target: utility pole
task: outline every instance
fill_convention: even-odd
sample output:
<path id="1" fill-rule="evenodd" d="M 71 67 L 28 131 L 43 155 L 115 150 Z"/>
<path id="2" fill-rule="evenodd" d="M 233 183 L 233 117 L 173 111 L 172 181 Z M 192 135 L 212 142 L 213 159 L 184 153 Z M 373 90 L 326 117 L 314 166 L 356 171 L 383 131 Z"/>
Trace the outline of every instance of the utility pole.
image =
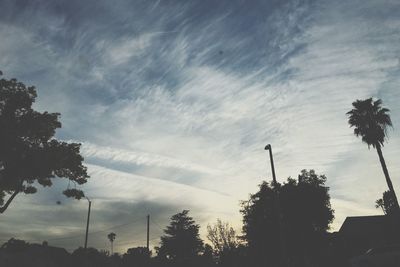
<path id="1" fill-rule="evenodd" d="M 88 237 L 89 225 L 90 218 L 91 206 L 91 200 L 90 202 L 89 198 L 86 197 L 86 198 L 88 201 L 89 205 L 88 209 L 87 222 L 86 229 L 85 242 L 84 247 L 86 250 L 87 246 Z"/>
<path id="2" fill-rule="evenodd" d="M 148 252 L 150 251 L 149 248 L 149 236 L 150 230 L 149 225 L 150 219 L 150 215 L 147 215 L 147 248 Z"/>

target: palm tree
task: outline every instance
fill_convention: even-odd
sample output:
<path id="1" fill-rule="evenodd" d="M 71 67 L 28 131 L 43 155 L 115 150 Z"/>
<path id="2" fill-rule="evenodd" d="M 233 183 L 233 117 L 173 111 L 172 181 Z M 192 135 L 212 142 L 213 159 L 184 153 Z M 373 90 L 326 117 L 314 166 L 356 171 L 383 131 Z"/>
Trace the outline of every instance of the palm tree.
<path id="1" fill-rule="evenodd" d="M 390 110 L 382 107 L 382 101 L 379 99 L 375 101 L 371 98 L 363 100 L 357 100 L 352 103 L 353 109 L 346 113 L 349 117 L 348 123 L 350 124 L 350 127 L 354 127 L 354 133 L 357 137 L 361 136 L 363 142 L 365 142 L 369 147 L 371 146 L 377 150 L 379 158 L 390 192 L 392 192 L 394 203 L 397 209 L 399 209 L 399 205 L 397 199 L 382 152 L 381 148 L 384 144 L 384 142 L 387 137 L 387 129 L 392 126 L 390 115 L 388 114 Z"/>
<path id="2" fill-rule="evenodd" d="M 112 232 L 107 235 L 107 236 L 111 244 L 111 255 L 113 255 L 113 243 L 116 237 L 116 234 Z"/>
<path id="3" fill-rule="evenodd" d="M 386 215 L 386 212 L 384 206 L 384 202 L 382 198 L 381 198 L 375 201 L 375 207 L 377 208 L 381 208 L 384 214 Z"/>

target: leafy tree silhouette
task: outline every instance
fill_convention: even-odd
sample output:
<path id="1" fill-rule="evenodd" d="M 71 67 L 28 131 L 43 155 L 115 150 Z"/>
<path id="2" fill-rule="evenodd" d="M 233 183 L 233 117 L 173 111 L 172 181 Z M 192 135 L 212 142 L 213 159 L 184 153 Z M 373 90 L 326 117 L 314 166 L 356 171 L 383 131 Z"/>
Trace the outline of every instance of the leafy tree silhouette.
<path id="1" fill-rule="evenodd" d="M 148 247 L 137 247 L 133 248 L 129 248 L 122 258 L 124 266 L 148 266 L 150 265 L 150 261 L 151 253 L 147 248 Z"/>
<path id="2" fill-rule="evenodd" d="M 116 237 L 116 234 L 112 232 L 108 234 L 107 237 L 109 240 L 111 244 L 111 255 L 113 255 L 113 243 Z"/>
<path id="3" fill-rule="evenodd" d="M 389 191 L 385 191 L 383 194 L 382 198 L 378 199 L 375 203 L 376 203 L 375 207 L 377 208 L 381 208 L 383 210 L 384 214 L 389 215 L 395 214 L 396 210 L 396 206 L 395 205 L 393 196 L 391 192 Z"/>
<path id="4" fill-rule="evenodd" d="M 212 225 L 207 225 L 207 238 L 212 244 L 214 248 L 214 251 L 218 254 L 222 252 L 223 250 L 236 248 L 238 244 L 238 242 L 235 230 L 230 226 L 228 222 L 223 222 L 219 219 L 218 218 L 216 224 Z"/>
<path id="5" fill-rule="evenodd" d="M 66 267 L 72 265 L 70 254 L 64 249 L 50 246 L 47 244 L 31 244 L 22 240 L 12 238 L 2 245 L 0 249 L 0 266 L 30 266 L 34 267 L 39 266 L 55 266 Z"/>
<path id="6" fill-rule="evenodd" d="M 349 117 L 348 123 L 354 128 L 354 133 L 357 137 L 361 136 L 363 142 L 365 142 L 369 147 L 371 146 L 377 150 L 378 155 L 386 180 L 390 192 L 391 192 L 396 209 L 400 209 L 397 198 L 383 155 L 381 147 L 382 147 L 387 137 L 387 129 L 392 126 L 390 115 L 388 114 L 390 110 L 382 107 L 382 101 L 379 99 L 375 101 L 371 98 L 363 100 L 357 100 L 352 103 L 353 107 L 347 114 Z"/>
<path id="7" fill-rule="evenodd" d="M 72 252 L 72 260 L 73 264 L 70 266 L 79 267 L 107 267 L 111 265 L 110 262 L 110 258 L 107 251 L 98 251 L 97 249 L 93 248 L 84 248 L 80 247 Z"/>
<path id="8" fill-rule="evenodd" d="M 69 179 L 74 185 L 86 183 L 88 177 L 86 167 L 82 165 L 83 158 L 80 154 L 80 144 L 60 141 L 54 138 L 55 130 L 61 127 L 59 120 L 60 113 L 37 112 L 31 107 L 37 96 L 34 86 L 28 87 L 14 79 L 9 80 L 1 79 L 0 84 L 0 195 L 0 213 L 4 213 L 18 193 L 33 194 L 38 190 L 32 185 L 36 182 L 44 187 L 52 185 L 52 179 L 57 177 Z M 69 188 L 63 192 L 67 197 L 82 198 L 85 193 L 75 188 Z"/>
<path id="9" fill-rule="evenodd" d="M 247 249 L 248 266 L 275 266 L 279 263 L 279 238 L 277 218 L 275 216 L 274 207 L 276 207 L 275 202 L 275 195 L 274 188 L 264 181 L 259 186 L 259 191 L 250 195 L 250 199 L 247 201 L 242 201 L 242 207 L 241 212 L 243 215 L 243 226 L 242 228 L 243 234 L 242 238 L 247 242 L 248 251 Z"/>
<path id="10" fill-rule="evenodd" d="M 218 218 L 217 221 L 214 225 L 207 225 L 207 238 L 213 246 L 213 251 L 217 261 L 220 266 L 234 266 L 235 262 L 237 262 L 236 254 L 239 243 L 235 230 L 230 226 L 228 222 L 223 222 Z"/>
<path id="11" fill-rule="evenodd" d="M 204 247 L 203 251 L 201 255 L 198 263 L 197 266 L 207 267 L 211 267 L 216 266 L 216 263 L 214 261 L 213 253 L 213 249 L 209 244 L 205 244 Z"/>
<path id="12" fill-rule="evenodd" d="M 279 239 L 277 213 L 274 212 L 276 197 L 275 191 L 279 192 L 281 212 L 283 218 L 282 220 L 283 236 L 285 243 L 286 254 L 289 261 L 296 266 L 306 266 L 310 265 L 317 266 L 323 265 L 323 260 L 326 242 L 325 238 L 330 224 L 333 220 L 333 211 L 330 204 L 329 188 L 325 186 L 326 178 L 324 175 L 317 175 L 314 170 L 307 171 L 302 169 L 297 181 L 289 177 L 284 185 L 278 184 L 270 184 L 263 182 L 259 187 L 259 191 L 251 195 L 249 201 L 242 201 L 243 227 L 243 239 L 248 243 L 249 266 L 277 266 L 279 263 L 278 255 L 280 255 Z"/>
<path id="13" fill-rule="evenodd" d="M 196 224 L 192 217 L 188 216 L 189 210 L 183 210 L 183 211 L 172 216 L 170 225 L 164 230 L 165 235 L 161 237 L 160 247 L 156 248 L 158 259 L 166 266 L 196 266 L 199 261 L 199 257 L 203 251 L 203 242 L 199 236 L 199 225 Z"/>

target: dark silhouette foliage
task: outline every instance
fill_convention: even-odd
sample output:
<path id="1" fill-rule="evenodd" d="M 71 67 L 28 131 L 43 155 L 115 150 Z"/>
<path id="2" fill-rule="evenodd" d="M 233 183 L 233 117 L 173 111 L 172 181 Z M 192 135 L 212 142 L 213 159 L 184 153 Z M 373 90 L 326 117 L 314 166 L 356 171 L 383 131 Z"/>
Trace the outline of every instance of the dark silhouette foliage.
<path id="1" fill-rule="evenodd" d="M 123 266 L 139 266 L 143 267 L 150 266 L 151 262 L 151 252 L 146 248 L 148 247 L 137 247 L 133 248 L 129 248 L 126 253 L 122 256 Z"/>
<path id="2" fill-rule="evenodd" d="M 188 216 L 189 210 L 183 210 L 183 211 L 172 216 L 170 225 L 164 230 L 165 235 L 161 237 L 160 247 L 156 248 L 158 260 L 167 266 L 193 266 L 199 262 L 199 258 L 203 251 L 203 242 L 199 236 L 199 225 L 196 224 L 192 217 Z"/>
<path id="3" fill-rule="evenodd" d="M 376 203 L 375 207 L 377 208 L 381 208 L 386 215 L 391 215 L 395 214 L 397 209 L 395 205 L 394 199 L 392 193 L 389 191 L 385 191 L 383 194 L 382 198 L 378 199 L 375 203 Z"/>
<path id="4" fill-rule="evenodd" d="M 113 264 L 112 266 L 112 261 L 107 251 L 98 251 L 97 249 L 93 248 L 83 248 L 81 247 L 73 251 L 71 256 L 73 263 L 74 264 L 70 266 L 79 267 L 100 267 L 117 266 L 119 265 Z"/>
<path id="5" fill-rule="evenodd" d="M 72 259 L 69 253 L 64 249 L 50 246 L 46 243 L 42 244 L 31 244 L 22 240 L 12 238 L 2 245 L 0 249 L 0 266 L 19 266 L 23 267 L 28 266 L 36 267 L 43 266 L 52 266 L 67 267 L 72 266 Z"/>
<path id="6" fill-rule="evenodd" d="M 0 213 L 4 212 L 18 193 L 34 194 L 37 190 L 34 184 L 39 184 L 44 187 L 53 185 L 52 178 L 66 178 L 74 184 L 81 184 L 86 183 L 88 177 L 86 167 L 82 165 L 83 158 L 80 154 L 80 144 L 63 142 L 54 138 L 55 130 L 61 127 L 59 120 L 60 113 L 37 112 L 31 107 L 37 96 L 34 86 L 28 87 L 14 79 L 9 80 L 1 79 L 0 84 L 0 195 Z M 75 188 L 69 188 L 63 192 L 68 197 L 79 199 L 84 196 L 83 192 Z"/>
<path id="7" fill-rule="evenodd" d="M 107 237 L 111 244 L 111 256 L 113 253 L 113 243 L 116 237 L 116 234 L 112 232 L 108 234 Z"/>
<path id="8" fill-rule="evenodd" d="M 386 138 L 387 132 L 388 127 L 392 126 L 390 115 L 387 113 L 391 110 L 382 107 L 382 101 L 379 99 L 375 101 L 371 98 L 363 100 L 357 100 L 352 103 L 353 109 L 346 114 L 349 116 L 348 124 L 349 123 L 351 127 L 354 127 L 354 133 L 357 137 L 361 137 L 363 142 L 372 147 L 383 146 Z"/>
<path id="9" fill-rule="evenodd" d="M 233 249 L 237 247 L 238 246 L 238 242 L 236 233 L 234 229 L 226 222 L 222 222 L 219 218 L 216 223 L 217 224 L 207 226 L 207 238 L 212 244 L 215 252 L 218 254 L 222 253 L 225 250 Z"/>
<path id="10" fill-rule="evenodd" d="M 318 175 L 312 170 L 308 171 L 302 170 L 297 180 L 290 178 L 283 185 L 277 184 L 262 183 L 258 192 L 251 195 L 249 200 L 242 202 L 243 226 L 243 238 L 248 244 L 249 265 L 254 266 L 276 266 L 282 262 L 282 256 L 287 264 L 293 264 L 297 266 L 305 266 L 312 264 L 318 266 L 322 261 L 326 235 L 330 223 L 334 220 L 333 211 L 330 204 L 329 188 L 325 186 L 326 179 L 325 175 Z M 279 198 L 280 210 L 277 210 L 276 199 Z"/>
<path id="11" fill-rule="evenodd" d="M 400 209 L 395 191 L 384 159 L 381 147 L 383 146 L 387 136 L 387 131 L 389 127 L 392 127 L 392 122 L 389 113 L 390 110 L 382 107 L 382 101 L 379 99 L 375 101 L 371 98 L 363 100 L 357 100 L 352 103 L 353 107 L 347 114 L 349 117 L 348 123 L 350 124 L 350 127 L 354 127 L 354 134 L 358 137 L 360 136 L 367 145 L 376 148 L 381 165 L 388 187 L 391 192 L 396 209 Z"/>
<path id="12" fill-rule="evenodd" d="M 213 249 L 209 244 L 205 244 L 204 247 L 203 251 L 199 259 L 197 266 L 207 267 L 211 267 L 216 266 L 213 255 L 214 254 Z"/>
<path id="13" fill-rule="evenodd" d="M 213 252 L 215 260 L 219 266 L 237 266 L 241 261 L 239 250 L 240 243 L 237 236 L 236 231 L 230 226 L 228 222 L 222 222 L 219 218 L 216 223 L 212 225 L 207 225 L 207 238 L 213 246 Z"/>

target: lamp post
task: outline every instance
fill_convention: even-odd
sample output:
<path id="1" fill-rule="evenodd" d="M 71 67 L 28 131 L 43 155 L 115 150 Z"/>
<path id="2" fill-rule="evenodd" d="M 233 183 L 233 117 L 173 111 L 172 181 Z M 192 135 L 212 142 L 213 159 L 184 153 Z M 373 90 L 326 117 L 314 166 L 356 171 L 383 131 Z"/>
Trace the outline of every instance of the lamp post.
<path id="1" fill-rule="evenodd" d="M 277 184 L 275 171 L 274 164 L 272 150 L 272 148 L 270 144 L 268 144 L 267 146 L 266 144 L 265 150 L 268 150 L 269 152 L 270 160 L 272 175 L 273 177 L 273 181 L 276 185 L 276 182 Z"/>
<path id="2" fill-rule="evenodd" d="M 87 196 L 86 198 L 88 201 L 89 206 L 88 207 L 88 211 L 87 220 L 86 229 L 85 242 L 84 247 L 86 250 L 87 246 L 88 237 L 89 225 L 90 216 L 91 206 L 91 201 Z"/>
<path id="3" fill-rule="evenodd" d="M 276 214 L 278 217 L 277 221 L 278 225 L 278 229 L 280 246 L 280 263 L 282 267 L 287 266 L 286 262 L 285 245 L 283 229 L 282 216 L 280 204 L 280 200 L 279 193 L 276 189 L 275 191 L 275 199 L 276 197 L 275 206 L 275 210 Z M 265 150 L 268 150 L 269 152 L 271 168 L 273 179 L 274 186 L 277 186 L 277 182 L 276 177 L 274 163 L 273 159 L 272 148 L 270 144 L 269 144 L 265 146 Z"/>

